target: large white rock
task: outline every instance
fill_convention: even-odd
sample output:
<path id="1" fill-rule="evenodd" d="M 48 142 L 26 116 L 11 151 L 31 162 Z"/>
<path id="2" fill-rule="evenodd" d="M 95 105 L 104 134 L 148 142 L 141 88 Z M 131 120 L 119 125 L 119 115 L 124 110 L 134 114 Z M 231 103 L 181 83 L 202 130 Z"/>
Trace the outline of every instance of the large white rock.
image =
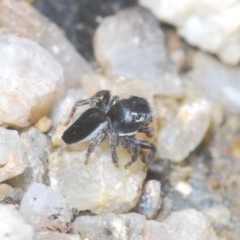
<path id="1" fill-rule="evenodd" d="M 4 181 L 20 174 L 24 171 L 27 166 L 27 161 L 23 158 L 23 154 L 21 148 L 21 144 L 19 136 L 17 131 L 3 128 L 0 127 L 0 182 Z"/>
<path id="2" fill-rule="evenodd" d="M 212 1 L 192 0 L 182 0 L 178 1 L 172 0 L 139 0 L 139 3 L 143 6 L 148 8 L 161 20 L 176 26 L 181 36 L 185 38 L 189 43 L 202 49 L 218 55 L 223 62 L 230 64 L 238 64 L 240 59 L 240 17 L 239 13 L 240 9 L 240 4 L 238 0 L 216 0 Z"/>
<path id="3" fill-rule="evenodd" d="M 26 223 L 24 219 L 21 215 L 13 206 L 0 204 L 0 239 L 3 240 L 33 240 L 34 231 L 32 226 Z"/>
<path id="4" fill-rule="evenodd" d="M 61 63 L 64 73 L 65 82 L 69 86 L 79 86 L 81 82 L 81 76 L 85 73 L 91 71 L 90 67 L 86 60 L 81 56 L 67 39 L 61 29 L 55 24 L 49 20 L 41 14 L 26 1 L 6 0 L 0 0 L 0 25 L 6 28 L 10 31 L 17 34 L 31 39 L 37 42 L 46 49 Z"/>
<path id="5" fill-rule="evenodd" d="M 31 40 L 15 36 L 10 34 L 8 35 L 0 35 L 0 97 L 0 125 L 8 125 L 21 127 L 25 127 L 36 121 L 43 116 L 48 113 L 56 97 L 57 93 L 63 82 L 63 74 L 61 66 L 46 50 Z"/>
<path id="6" fill-rule="evenodd" d="M 149 85 L 153 90 L 155 94 L 172 95 L 180 95 L 182 88 L 180 79 L 176 72 L 176 68 L 170 60 L 165 49 L 165 39 L 163 34 L 156 19 L 145 9 L 136 7 L 121 11 L 115 15 L 104 19 L 96 31 L 94 38 L 94 52 L 98 62 L 106 74 L 113 77 L 118 77 L 133 78 L 139 80 L 139 85 L 142 82 Z"/>
<path id="7" fill-rule="evenodd" d="M 49 229 L 62 232 L 65 232 L 69 230 L 69 225 L 71 221 L 72 217 L 72 213 L 67 204 L 66 198 L 59 193 L 44 185 L 39 183 L 33 183 L 26 192 L 23 196 L 20 207 L 20 211 L 24 217 L 28 220 L 28 222 L 32 224 L 36 230 Z"/>
<path id="8" fill-rule="evenodd" d="M 131 158 L 128 151 L 119 146 L 118 150 L 119 164 L 118 169 L 113 162 L 110 153 L 110 148 L 107 142 L 104 143 L 99 145 L 89 158 L 89 163 L 85 166 L 87 144 L 82 143 L 80 146 L 73 151 L 69 150 L 62 152 L 57 152 L 50 155 L 49 160 L 49 175 L 52 188 L 62 193 L 67 199 L 70 207 L 80 210 L 90 210 L 95 213 L 113 212 L 120 213 L 125 212 L 133 208 L 136 204 L 140 195 L 142 184 L 147 173 L 143 170 L 144 164 L 139 160 L 126 170 L 124 166 Z"/>

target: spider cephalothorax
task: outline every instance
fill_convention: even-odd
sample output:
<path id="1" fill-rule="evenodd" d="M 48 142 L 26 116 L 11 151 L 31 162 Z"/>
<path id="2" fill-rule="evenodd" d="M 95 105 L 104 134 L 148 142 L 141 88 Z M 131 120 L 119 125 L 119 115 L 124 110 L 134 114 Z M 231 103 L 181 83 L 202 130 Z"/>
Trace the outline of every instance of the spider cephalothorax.
<path id="1" fill-rule="evenodd" d="M 82 141 L 91 140 L 90 144 L 87 151 L 87 161 L 90 155 L 98 144 L 103 141 L 109 136 L 113 162 L 118 166 L 118 161 L 116 151 L 116 147 L 119 139 L 124 148 L 130 149 L 131 153 L 131 160 L 124 166 L 127 167 L 136 161 L 138 155 L 142 150 L 147 149 L 150 151 L 147 157 L 143 153 L 142 160 L 147 164 L 153 159 L 156 151 L 155 145 L 147 141 L 142 140 L 135 137 L 136 132 L 140 132 L 145 133 L 148 137 L 152 137 L 153 134 L 149 124 L 152 120 L 152 111 L 148 102 L 143 98 L 135 96 L 131 96 L 125 99 L 120 99 L 116 96 L 111 97 L 109 90 L 104 90 L 98 92 L 89 99 L 77 101 L 72 110 L 67 125 L 72 118 L 77 107 L 88 104 L 92 107 L 87 110 L 72 124 L 64 131 L 62 138 L 66 144 L 70 144 Z"/>

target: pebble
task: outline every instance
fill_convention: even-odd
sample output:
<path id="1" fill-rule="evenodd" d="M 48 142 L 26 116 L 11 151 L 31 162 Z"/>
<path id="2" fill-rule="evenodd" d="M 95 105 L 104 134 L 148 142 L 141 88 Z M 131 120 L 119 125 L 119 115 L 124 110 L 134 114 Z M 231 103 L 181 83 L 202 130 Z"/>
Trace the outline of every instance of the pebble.
<path id="1" fill-rule="evenodd" d="M 145 227 L 143 236 L 143 240 L 158 240 L 161 235 L 161 239 L 170 240 L 216 240 L 218 239 L 209 222 L 205 216 L 200 212 L 196 210 L 192 209 L 188 209 L 186 210 L 172 212 L 164 221 L 160 222 L 155 221 L 151 220 L 147 221 Z"/>
<path id="2" fill-rule="evenodd" d="M 60 127 L 61 124 L 64 125 L 68 119 L 71 111 L 76 101 L 87 98 L 82 88 L 68 88 L 66 92 L 64 98 L 58 100 L 55 104 L 51 112 L 51 116 L 50 117 L 53 129 L 56 128 Z M 77 109 L 75 116 L 77 115 L 79 111 L 77 110 L 86 109 L 83 107 Z M 57 141 L 62 138 L 61 137 L 60 135 L 58 140 L 56 137 L 56 141 Z M 57 130 L 52 134 L 54 135 Z"/>
<path id="3" fill-rule="evenodd" d="M 174 64 L 170 61 L 165 48 L 165 39 L 157 21 L 147 10 L 139 7 L 134 7 L 119 12 L 115 15 L 105 18 L 101 23 L 95 33 L 94 40 L 94 51 L 97 61 L 102 68 L 105 74 L 112 77 L 121 77 L 129 79 L 135 79 L 139 80 L 139 85 L 142 82 L 149 85 L 153 90 L 155 95 L 169 95 L 178 96 L 182 94 L 182 87 L 180 78 L 177 74 L 177 70 Z M 113 31 L 114 29 L 118 29 L 118 31 Z"/>
<path id="4" fill-rule="evenodd" d="M 193 70 L 190 75 L 194 85 L 193 87 L 199 91 L 203 96 L 207 98 L 214 103 L 215 106 L 224 106 L 224 112 L 235 113 L 240 113 L 240 101 L 239 103 L 240 95 L 240 84 L 239 80 L 240 76 L 240 67 L 231 67 L 223 64 L 215 58 L 205 53 L 197 51 L 194 55 L 192 62 L 193 62 Z"/>
<path id="5" fill-rule="evenodd" d="M 4 183 L 0 184 L 0 202 L 4 203 L 13 204 L 19 204 L 21 197 L 22 199 L 23 191 L 21 189 L 15 188 L 14 188 L 8 184 Z"/>
<path id="6" fill-rule="evenodd" d="M 82 238 L 77 234 L 70 234 L 55 232 L 47 231 L 43 231 L 45 232 L 39 232 L 35 233 L 34 240 L 82 240 Z"/>
<path id="7" fill-rule="evenodd" d="M 0 35 L 0 49 L 1 53 L 0 58 L 0 93 L 1 97 L 0 106 L 0 125 L 18 127 L 26 127 L 33 123 L 34 123 L 49 112 L 58 94 L 58 90 L 63 83 L 63 75 L 61 66 L 46 50 L 31 40 L 9 34 L 5 35 Z"/>
<path id="8" fill-rule="evenodd" d="M 91 67 L 87 62 L 77 51 L 67 39 L 64 34 L 62 30 L 55 24 L 49 20 L 44 16 L 40 13 L 33 7 L 25 1 L 6 0 L 2 0 L 0 3 L 0 24 L 1 26 L 18 35 L 26 37 L 31 39 L 39 43 L 43 47 L 51 53 L 60 63 L 63 69 L 65 82 L 66 85 L 71 87 L 80 86 L 81 82 L 81 77 L 86 73 L 91 72 Z M 46 66 L 51 63 L 46 64 L 46 60 L 44 60 Z M 11 20 L 9 20 L 9 16 L 11 16 Z"/>
<path id="9" fill-rule="evenodd" d="M 167 122 L 162 128 L 158 136 L 158 150 L 162 158 L 166 158 L 172 160 L 170 161 L 178 162 L 182 161 L 200 144 L 203 139 L 210 124 L 210 106 L 209 102 L 204 99 L 197 99 L 189 103 L 184 103 L 179 109 L 176 116 Z"/>
<path id="10" fill-rule="evenodd" d="M 45 116 L 40 119 L 38 121 L 35 125 L 35 126 L 40 132 L 45 133 L 49 131 L 51 127 L 51 122 L 50 118 L 49 118 Z"/>
<path id="11" fill-rule="evenodd" d="M 95 151 L 91 155 L 88 164 L 85 166 L 87 143 L 82 143 L 74 146 L 74 144 L 65 150 L 58 152 L 52 153 L 49 158 L 49 174 L 51 186 L 54 190 L 60 192 L 66 197 L 70 207 L 80 210 L 89 210 L 97 214 L 102 213 L 111 212 L 120 213 L 125 212 L 133 208 L 136 204 L 141 193 L 141 187 L 146 176 L 146 172 L 143 170 L 144 164 L 139 160 L 127 169 L 123 167 L 130 159 L 130 154 L 126 150 L 119 146 L 117 150 L 119 161 L 119 166 L 117 169 L 112 160 L 108 143 L 104 142 L 97 147 Z"/>
<path id="12" fill-rule="evenodd" d="M 232 215 L 230 211 L 226 206 L 219 204 L 214 204 L 216 205 L 203 209 L 203 214 L 208 217 L 209 221 L 210 221 L 213 223 L 218 225 L 219 226 L 229 226 L 229 225 L 231 221 Z"/>
<path id="13" fill-rule="evenodd" d="M 142 215 L 134 213 L 129 213 L 118 215 L 111 213 L 95 216 L 80 216 L 76 218 L 73 224 L 73 229 L 81 234 L 84 239 L 99 240 L 111 240 L 109 239 L 123 240 L 127 239 L 132 240 L 158 240 L 159 238 L 167 240 L 216 240 L 218 239 L 209 222 L 203 214 L 193 209 L 184 210 L 173 212 L 161 222 L 153 220 L 148 220 Z"/>
<path id="14" fill-rule="evenodd" d="M 0 239 L 3 240 L 33 240 L 34 231 L 32 226 L 26 223 L 24 219 L 18 211 L 11 205 L 6 205 L 0 204 L 0 217 L 1 215 L 0 222 Z"/>
<path id="15" fill-rule="evenodd" d="M 108 240 L 112 239 L 119 240 L 142 240 L 142 230 L 145 225 L 146 221 L 145 217 L 139 214 L 135 213 L 131 213 L 116 215 L 112 213 L 102 215 L 94 216 L 80 216 L 76 218 L 73 224 L 73 229 L 82 235 L 83 239 L 100 240 Z"/>
<path id="16" fill-rule="evenodd" d="M 11 130 L 0 127 L 0 157 L 1 161 L 0 170 L 0 182 L 6 181 L 6 180 L 18 175 L 20 175 L 25 170 L 27 166 L 27 162 L 23 157 L 23 153 L 21 149 L 21 144 L 19 135 L 17 131 L 15 130 Z"/>
<path id="17" fill-rule="evenodd" d="M 139 0 L 139 3 L 143 6 L 149 9 L 161 20 L 177 27 L 179 34 L 191 44 L 205 51 L 216 54 L 223 62 L 232 65 L 237 65 L 240 60 L 240 46 L 239 42 L 240 32 L 240 19 L 239 14 L 240 4 L 238 0 L 228 0 L 202 1 L 188 0 L 175 2 L 174 0 Z"/>
<path id="18" fill-rule="evenodd" d="M 156 217 L 161 207 L 162 202 L 161 191 L 161 184 L 159 181 L 155 180 L 147 180 L 143 186 L 142 190 L 142 194 L 138 203 L 136 207 L 135 208 L 136 211 L 141 214 L 146 216 L 147 219 L 151 219 Z"/>
<path id="19" fill-rule="evenodd" d="M 142 97 L 146 99 L 153 105 L 153 103 L 154 89 L 146 82 L 141 82 L 141 85 L 138 79 L 130 79 L 114 77 L 109 77 L 105 75 L 99 74 L 86 74 L 82 79 L 82 85 L 85 92 L 88 97 L 93 95 L 97 92 L 101 90 L 106 90 L 106 89 L 110 90 L 112 95 L 117 95 L 122 98 L 127 98 L 132 95 L 136 95 Z"/>
<path id="20" fill-rule="evenodd" d="M 182 181 L 178 181 L 180 182 L 176 183 L 175 187 L 174 187 L 176 191 L 180 193 L 185 197 L 189 196 L 191 194 L 192 190 L 192 189 L 191 185 L 186 182 Z"/>
<path id="21" fill-rule="evenodd" d="M 29 187 L 29 185 L 35 182 L 41 183 L 47 181 L 47 163 L 48 153 L 51 149 L 50 140 L 47 136 L 34 127 L 30 127 L 24 131 L 20 134 L 21 148 L 22 153 L 23 151 L 23 158 L 27 165 L 26 168 L 22 174 L 11 179 L 9 182 L 13 187 L 21 188 L 25 190 Z"/>
<path id="22" fill-rule="evenodd" d="M 33 225 L 36 230 L 43 230 L 45 229 L 63 232 L 67 232 L 69 229 L 69 225 L 71 221 L 72 217 L 72 213 L 68 206 L 66 198 L 59 193 L 54 191 L 49 187 L 43 184 L 39 183 L 33 183 L 28 189 L 23 196 L 20 206 L 20 211 L 27 221 Z"/>

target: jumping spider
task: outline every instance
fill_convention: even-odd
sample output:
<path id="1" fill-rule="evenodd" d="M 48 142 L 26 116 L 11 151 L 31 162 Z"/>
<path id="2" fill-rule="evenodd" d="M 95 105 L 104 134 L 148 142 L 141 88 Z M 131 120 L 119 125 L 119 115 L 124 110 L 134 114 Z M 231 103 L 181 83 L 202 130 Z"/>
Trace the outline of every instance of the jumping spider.
<path id="1" fill-rule="evenodd" d="M 69 124 L 78 106 L 87 105 L 92 106 L 82 114 L 70 127 L 66 129 L 62 136 L 63 141 L 67 144 L 71 144 L 92 139 L 86 153 L 86 165 L 90 155 L 94 150 L 98 144 L 105 140 L 107 136 L 109 136 L 112 159 L 115 165 L 118 166 L 118 159 L 116 151 L 116 147 L 119 140 L 124 148 L 131 150 L 131 160 L 124 166 L 126 168 L 135 162 L 139 153 L 142 153 L 142 160 L 147 166 L 154 157 L 156 150 L 155 145 L 147 141 L 141 140 L 135 137 L 136 132 L 140 132 L 145 134 L 149 137 L 153 137 L 153 132 L 149 125 L 152 120 L 152 111 L 147 101 L 143 98 L 135 96 L 131 96 L 125 99 L 121 99 L 117 96 L 111 96 L 109 90 L 103 90 L 98 92 L 89 99 L 81 100 L 76 102 L 71 112 L 68 120 L 66 124 Z M 146 156 L 143 152 L 144 149 L 148 149 L 150 153 Z"/>

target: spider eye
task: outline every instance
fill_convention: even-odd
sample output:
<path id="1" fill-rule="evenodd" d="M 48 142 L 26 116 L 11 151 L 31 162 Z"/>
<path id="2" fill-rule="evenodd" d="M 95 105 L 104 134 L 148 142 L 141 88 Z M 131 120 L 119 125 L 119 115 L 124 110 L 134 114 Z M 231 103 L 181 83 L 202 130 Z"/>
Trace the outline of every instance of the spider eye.
<path id="1" fill-rule="evenodd" d="M 144 120 L 144 116 L 140 114 L 134 113 L 132 113 L 132 115 L 133 121 L 137 122 L 142 121 Z"/>

